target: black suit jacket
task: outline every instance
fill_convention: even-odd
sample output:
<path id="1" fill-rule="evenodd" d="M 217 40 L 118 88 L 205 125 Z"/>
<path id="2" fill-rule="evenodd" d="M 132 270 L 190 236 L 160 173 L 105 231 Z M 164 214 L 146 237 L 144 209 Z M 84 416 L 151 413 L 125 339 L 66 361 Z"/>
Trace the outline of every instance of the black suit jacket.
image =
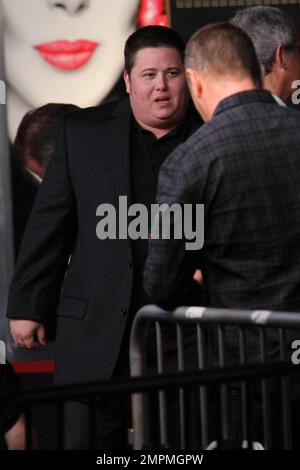
<path id="1" fill-rule="evenodd" d="M 151 240 L 145 275 L 145 288 L 154 302 L 171 309 L 180 304 L 184 305 L 190 291 L 193 273 L 196 268 L 203 270 L 204 284 L 204 296 L 200 301 L 203 305 L 224 308 L 268 309 L 300 311 L 300 116 L 298 111 L 279 106 L 267 91 L 250 91 L 233 95 L 220 102 L 211 121 L 202 127 L 172 153 L 161 167 L 159 180 L 157 201 L 161 203 L 204 204 L 204 247 L 197 251 L 185 251 L 186 240 Z"/>
<path id="2" fill-rule="evenodd" d="M 17 257 L 21 242 L 30 213 L 32 209 L 39 186 L 38 182 L 29 172 L 24 169 L 19 167 L 11 159 L 11 173 L 12 187 L 13 209 L 14 242 L 15 256 Z"/>
<path id="3" fill-rule="evenodd" d="M 57 152 L 50 165 L 40 189 L 25 233 L 10 292 L 7 311 L 9 318 L 27 318 L 46 322 L 49 316 L 57 314 L 58 318 L 56 344 L 56 378 L 58 382 L 68 382 L 100 379 L 110 375 L 116 362 L 125 326 L 130 302 L 132 278 L 131 249 L 128 240 L 98 240 L 96 233 L 96 226 L 99 219 L 96 215 L 97 207 L 102 203 L 109 203 L 117 207 L 119 194 L 130 197 L 129 160 L 130 108 L 127 100 L 119 104 L 111 103 L 99 108 L 93 108 L 73 113 L 66 120 L 59 140 Z M 65 278 L 61 299 L 60 292 L 70 253 L 72 258 Z"/>
<path id="4" fill-rule="evenodd" d="M 55 157 L 51 162 L 38 194 L 24 237 L 10 292 L 7 312 L 9 318 L 28 318 L 44 322 L 56 312 L 58 317 L 55 361 L 56 381 L 60 383 L 94 380 L 110 377 L 117 360 L 129 311 L 132 291 L 133 267 L 130 240 L 100 240 L 95 233 L 99 219 L 96 215 L 97 206 L 104 203 L 118 207 L 120 194 L 126 196 L 130 205 L 130 163 L 129 154 L 131 115 L 128 99 L 121 102 L 109 103 L 99 108 L 92 108 L 72 113 L 65 120 Z M 71 252 L 71 261 L 65 274 Z M 61 285 L 63 281 L 63 290 L 61 295 Z"/>

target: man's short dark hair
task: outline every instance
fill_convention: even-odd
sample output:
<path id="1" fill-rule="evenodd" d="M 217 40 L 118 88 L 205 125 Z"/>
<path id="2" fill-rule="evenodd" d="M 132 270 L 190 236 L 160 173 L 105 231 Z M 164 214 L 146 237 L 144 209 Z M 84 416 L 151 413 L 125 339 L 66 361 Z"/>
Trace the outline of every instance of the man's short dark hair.
<path id="1" fill-rule="evenodd" d="M 188 69 L 188 67 L 211 74 L 216 76 L 242 79 L 246 77 L 250 77 L 257 87 L 261 87 L 261 70 L 256 56 L 254 47 L 248 35 L 238 27 L 228 23 L 222 22 L 215 23 L 199 29 L 188 42 L 186 50 L 185 64 Z"/>
<path id="2" fill-rule="evenodd" d="M 156 26 L 147 26 L 139 29 L 132 34 L 127 40 L 125 44 L 124 54 L 125 62 L 125 70 L 129 75 L 134 64 L 135 57 L 137 52 L 142 49 L 147 48 L 170 47 L 176 49 L 180 53 L 183 62 L 184 58 L 185 43 L 179 34 L 174 30 L 168 27 L 154 25 Z"/>
<path id="3" fill-rule="evenodd" d="M 58 135 L 60 126 L 63 116 L 80 108 L 72 104 L 56 103 L 49 103 L 26 113 L 19 126 L 13 146 L 13 159 L 15 164 L 19 167 L 25 167 L 28 158 L 34 159 L 41 167 L 46 168 L 55 151 L 56 142 Z"/>
<path id="4" fill-rule="evenodd" d="M 272 69 L 274 61 L 276 50 L 279 45 L 289 46 L 294 44 L 297 38 L 297 31 L 293 19 L 290 15 L 278 8 L 269 6 L 255 6 L 242 9 L 235 14 L 230 23 L 243 29 L 250 37 L 254 45 L 259 62 L 265 69 L 265 73 L 269 73 Z"/>

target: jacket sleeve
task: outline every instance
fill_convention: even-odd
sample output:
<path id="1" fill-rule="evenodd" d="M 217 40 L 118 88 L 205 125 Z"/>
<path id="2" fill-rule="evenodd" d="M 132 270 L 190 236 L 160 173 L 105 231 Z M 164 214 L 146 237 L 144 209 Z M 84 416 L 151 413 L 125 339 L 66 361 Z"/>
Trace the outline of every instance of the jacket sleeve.
<path id="1" fill-rule="evenodd" d="M 59 298 L 62 282 L 76 234 L 77 227 L 75 198 L 70 177 L 68 157 L 67 141 L 64 122 L 61 129 L 55 154 L 49 165 L 44 179 L 38 192 L 24 235 L 9 293 L 7 312 L 8 318 L 30 319 L 38 321 L 47 321 L 54 312 Z"/>

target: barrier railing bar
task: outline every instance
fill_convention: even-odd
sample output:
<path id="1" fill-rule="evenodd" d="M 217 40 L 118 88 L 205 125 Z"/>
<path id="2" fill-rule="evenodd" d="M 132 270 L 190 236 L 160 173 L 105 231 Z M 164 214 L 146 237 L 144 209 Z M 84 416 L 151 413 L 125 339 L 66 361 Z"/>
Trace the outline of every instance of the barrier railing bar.
<path id="1" fill-rule="evenodd" d="M 142 325 L 136 326 L 141 322 L 146 321 L 159 321 L 162 323 L 185 323 L 194 324 L 196 323 L 231 324 L 235 326 L 244 325 L 260 326 L 262 328 L 268 327 L 281 328 L 279 327 L 300 329 L 300 316 L 298 312 L 262 311 L 257 311 L 226 309 L 219 309 L 199 307 L 179 307 L 172 312 L 164 310 L 154 305 L 147 305 L 141 309 L 136 316 L 132 332 L 134 335 L 134 330 L 137 326 L 140 330 Z"/>
<path id="2" fill-rule="evenodd" d="M 221 419 L 222 439 L 227 440 L 229 439 L 229 402 L 228 387 L 226 383 L 222 383 L 220 388 L 221 406 Z M 219 362 L 219 367 L 225 367 L 226 362 L 225 353 L 225 332 L 223 326 L 218 326 L 217 331 L 218 329 L 218 340 Z"/>
<path id="3" fill-rule="evenodd" d="M 264 377 L 291 375 L 299 375 L 299 369 L 289 362 L 276 362 L 264 364 L 253 364 L 245 366 L 227 367 L 221 370 L 217 368 L 201 371 L 186 372 L 173 374 L 164 374 L 160 376 L 155 376 L 137 377 L 126 380 L 115 379 L 93 383 L 79 384 L 75 384 L 63 386 L 57 386 L 27 390 L 7 395 L 3 395 L 3 403 L 20 408 L 21 404 L 29 406 L 46 403 L 56 403 L 60 400 L 70 401 L 75 400 L 86 399 L 108 393 L 138 393 L 152 390 L 167 389 L 174 389 L 174 387 L 187 387 L 191 385 L 203 385 L 223 382 L 250 381 Z"/>
<path id="4" fill-rule="evenodd" d="M 252 441 L 252 428 L 250 420 L 251 411 L 250 408 L 250 396 L 249 385 L 243 381 L 241 384 L 241 389 L 242 411 L 242 434 L 247 442 L 248 448 L 252 449 L 253 442 Z M 240 366 L 246 366 L 248 359 L 247 359 L 246 336 L 245 327 L 239 327 L 238 329 L 240 350 Z"/>
<path id="5" fill-rule="evenodd" d="M 209 442 L 208 435 L 208 411 L 207 390 L 206 386 L 199 387 L 200 395 L 200 403 L 201 425 L 201 437 L 202 445 L 205 449 Z M 197 325 L 197 343 L 198 361 L 198 365 L 200 370 L 205 369 L 206 365 L 205 358 L 205 351 L 206 347 L 205 336 L 205 331 L 201 325 Z"/>
<path id="6" fill-rule="evenodd" d="M 166 392 L 162 389 L 159 393 L 159 412 L 160 434 L 160 442 L 163 447 L 168 447 L 167 424 L 167 413 L 166 396 Z M 157 366 L 158 374 L 163 374 L 164 370 L 164 358 L 163 345 L 163 341 L 160 324 L 157 321 L 155 324 L 156 334 L 157 356 Z"/>
<path id="7" fill-rule="evenodd" d="M 180 417 L 179 415 L 180 423 L 180 445 L 182 450 L 186 448 L 186 417 L 185 396 L 185 392 L 181 387 L 179 390 L 179 409 Z M 183 340 L 182 329 L 180 325 L 176 323 L 176 330 L 178 358 L 178 368 L 179 372 L 184 372 L 184 355 Z"/>
<path id="8" fill-rule="evenodd" d="M 265 446 L 266 449 L 270 449 L 272 441 L 271 420 L 270 399 L 269 384 L 267 379 L 263 378 L 262 381 L 262 392 L 263 414 L 263 426 Z M 260 353 L 261 362 L 264 363 L 267 361 L 266 334 L 266 331 L 260 328 L 259 331 Z"/>
<path id="9" fill-rule="evenodd" d="M 280 381 L 281 383 L 282 408 L 282 422 L 284 433 L 284 449 L 288 450 L 292 449 L 291 422 L 291 415 L 290 402 L 288 398 L 289 396 L 289 384 L 287 378 L 282 377 Z M 281 328 L 279 330 L 280 360 L 285 361 L 287 358 L 285 345 L 287 344 L 286 331 Z"/>

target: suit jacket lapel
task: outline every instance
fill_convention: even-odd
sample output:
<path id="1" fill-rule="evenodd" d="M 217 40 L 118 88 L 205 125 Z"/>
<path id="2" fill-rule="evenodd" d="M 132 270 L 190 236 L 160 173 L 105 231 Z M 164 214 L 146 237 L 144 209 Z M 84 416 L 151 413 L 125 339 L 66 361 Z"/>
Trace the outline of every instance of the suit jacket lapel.
<path id="1" fill-rule="evenodd" d="M 115 189 L 117 197 L 123 195 L 128 196 L 128 206 L 131 200 L 130 179 L 130 138 L 131 116 L 131 111 L 129 101 L 130 100 L 126 99 L 121 101 L 111 113 L 106 126 L 107 155 L 111 169 L 115 185 Z"/>

